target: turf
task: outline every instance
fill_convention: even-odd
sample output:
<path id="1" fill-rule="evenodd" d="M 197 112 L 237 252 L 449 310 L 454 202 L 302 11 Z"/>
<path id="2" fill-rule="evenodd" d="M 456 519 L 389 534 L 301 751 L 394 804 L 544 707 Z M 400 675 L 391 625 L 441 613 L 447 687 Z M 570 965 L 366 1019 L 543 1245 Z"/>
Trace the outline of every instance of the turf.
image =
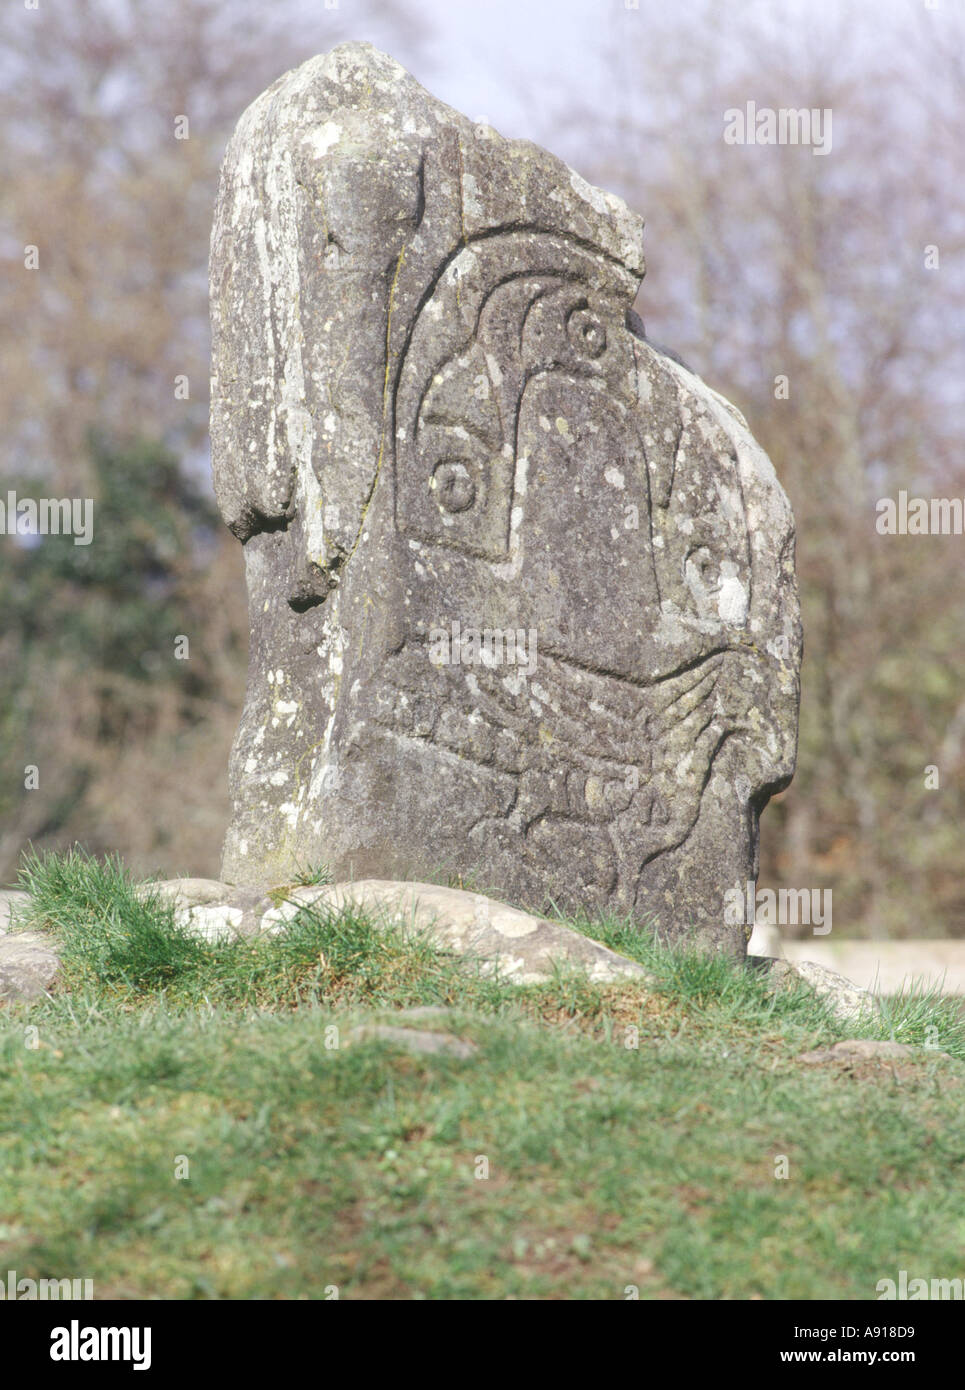
<path id="1" fill-rule="evenodd" d="M 571 923 L 648 966 L 655 983 L 600 986 L 569 972 L 538 988 L 516 988 L 357 912 L 302 912 L 283 938 L 215 947 L 187 937 L 157 895 L 142 895 L 120 863 L 75 854 L 27 858 L 20 882 L 33 896 L 29 926 L 56 934 L 64 957 L 65 981 L 52 999 L 0 1011 L 0 1266 L 28 1278 L 92 1278 L 97 1298 L 875 1298 L 877 1281 L 904 1269 L 929 1277 L 959 1277 L 965 1226 L 960 1197 L 965 1159 L 965 1037 L 957 1004 L 930 994 L 885 1001 L 881 1023 L 843 1029 L 807 990 L 772 995 L 759 976 L 727 961 L 668 951 L 637 926 L 615 920 Z M 382 1041 L 349 1041 L 357 1024 L 400 1021 L 397 1011 L 429 1003 L 453 1012 L 415 1025 L 452 1032 L 476 1045 L 471 1059 L 417 1055 Z M 844 1036 L 881 1036 L 925 1045 L 913 1060 L 805 1065 L 800 1054 Z"/>

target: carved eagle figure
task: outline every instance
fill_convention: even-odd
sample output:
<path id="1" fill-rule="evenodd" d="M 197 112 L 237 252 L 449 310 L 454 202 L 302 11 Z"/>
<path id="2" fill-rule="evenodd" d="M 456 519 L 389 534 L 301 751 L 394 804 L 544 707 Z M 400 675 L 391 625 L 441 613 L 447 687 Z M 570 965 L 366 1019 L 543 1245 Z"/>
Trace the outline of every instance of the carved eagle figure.
<path id="1" fill-rule="evenodd" d="M 503 769 L 518 781 L 510 815 L 485 818 L 473 832 L 513 844 L 522 855 L 561 855 L 585 885 L 588 874 L 611 892 L 617 863 L 630 861 L 638 872 L 655 856 L 682 843 L 694 826 L 714 759 L 731 736 L 756 732 L 748 721 L 755 683 L 742 669 L 767 667 L 746 632 L 752 594 L 750 545 L 738 461 L 726 417 L 687 398 L 689 371 L 664 359 L 632 330 L 619 266 L 577 244 L 540 232 L 510 232 L 465 246 L 439 272 L 411 335 L 395 391 L 395 524 L 423 555 L 444 557 L 429 573 L 460 575 L 459 592 L 474 595 L 477 611 L 448 614 L 484 626 L 534 630 L 539 644 L 535 670 L 478 667 L 450 671 L 446 698 L 506 735 L 499 747 L 514 749 Z M 423 587 L 420 606 L 432 610 L 431 591 Z M 439 606 L 449 586 L 440 579 Z"/>

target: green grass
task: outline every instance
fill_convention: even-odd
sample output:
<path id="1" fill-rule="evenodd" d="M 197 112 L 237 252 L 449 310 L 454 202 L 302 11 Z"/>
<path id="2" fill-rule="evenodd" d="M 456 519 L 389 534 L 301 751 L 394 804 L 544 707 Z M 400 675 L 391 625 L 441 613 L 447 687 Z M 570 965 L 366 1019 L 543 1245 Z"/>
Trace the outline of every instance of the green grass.
<path id="1" fill-rule="evenodd" d="M 305 866 L 299 866 L 295 875 L 295 884 L 302 886 L 313 886 L 329 884 L 333 882 L 331 870 L 327 863 L 319 862 Z"/>
<path id="2" fill-rule="evenodd" d="M 658 990 L 678 1001 L 706 1011 L 719 1025 L 739 1028 L 745 1024 L 762 1028 L 774 1017 L 802 1023 L 809 1019 L 816 1025 L 823 1019 L 838 1037 L 846 1035 L 809 988 L 802 984 L 792 992 L 773 995 L 756 971 L 736 967 L 726 958 L 689 950 L 669 951 L 629 918 L 570 919 L 568 924 L 602 942 L 618 953 L 641 962 L 656 978 Z M 929 986 L 880 998 L 880 1018 L 847 1025 L 847 1037 L 891 1040 L 944 1052 L 965 1061 L 965 1019 L 958 1001 Z"/>
<path id="3" fill-rule="evenodd" d="M 933 1050 L 902 1064 L 807 1067 L 799 1054 L 843 1036 L 879 1036 L 934 1043 L 961 1060 L 965 1047 L 959 1007 L 929 995 L 888 1002 L 882 1023 L 844 1031 L 807 990 L 770 994 L 760 977 L 731 963 L 663 949 L 648 932 L 618 920 L 574 924 L 646 965 L 655 985 L 595 986 L 571 972 L 533 990 L 513 987 L 358 913 L 301 912 L 286 936 L 217 948 L 185 936 L 156 895 L 144 901 L 121 865 L 75 854 L 27 860 L 20 884 L 34 895 L 31 926 L 56 932 L 64 954 L 66 987 L 49 1000 L 0 1012 L 0 1267 L 27 1277 L 93 1277 L 97 1297 L 324 1297 L 333 1286 L 346 1298 L 623 1298 L 629 1285 L 643 1298 L 874 1298 L 876 1282 L 900 1269 L 959 1277 L 965 1225 L 960 1199 L 965 1151 L 961 1061 L 942 1061 Z M 448 1005 L 453 1018 L 417 1026 L 449 1029 L 477 1045 L 474 1058 L 421 1057 L 373 1040 L 346 1046 L 349 1030 L 416 1003 Z M 781 1154 L 791 1166 L 787 1180 L 774 1177 Z"/>

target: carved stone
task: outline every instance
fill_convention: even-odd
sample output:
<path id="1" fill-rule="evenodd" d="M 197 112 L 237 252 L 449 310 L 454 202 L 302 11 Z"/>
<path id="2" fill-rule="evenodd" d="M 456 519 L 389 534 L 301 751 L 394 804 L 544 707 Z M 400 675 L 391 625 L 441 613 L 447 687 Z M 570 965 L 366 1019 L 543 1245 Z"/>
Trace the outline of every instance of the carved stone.
<path id="1" fill-rule="evenodd" d="M 221 876 L 239 884 L 291 881 L 296 867 L 326 861 L 337 879 L 469 876 L 474 887 L 539 911 L 546 903 L 657 920 L 662 934 L 744 954 L 746 927 L 725 920 L 725 893 L 756 877 L 759 810 L 794 771 L 801 643 L 790 508 L 771 466 L 738 411 L 679 363 L 649 346 L 630 307 L 644 273 L 641 218 L 534 144 L 507 140 L 436 101 L 391 59 L 365 44 L 346 44 L 282 77 L 243 114 L 226 155 L 212 242 L 212 453 L 217 497 L 227 523 L 244 544 L 251 624 L 249 683 L 230 768 L 233 805 Z"/>

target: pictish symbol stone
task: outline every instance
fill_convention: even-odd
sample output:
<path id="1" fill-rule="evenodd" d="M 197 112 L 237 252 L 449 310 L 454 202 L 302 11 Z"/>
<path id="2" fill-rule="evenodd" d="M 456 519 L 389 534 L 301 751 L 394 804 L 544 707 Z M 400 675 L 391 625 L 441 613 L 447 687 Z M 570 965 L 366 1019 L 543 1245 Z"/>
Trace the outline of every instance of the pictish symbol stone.
<path id="1" fill-rule="evenodd" d="M 629 914 L 671 936 L 743 955 L 747 925 L 725 920 L 726 892 L 755 878 L 760 810 L 790 780 L 795 758 L 801 641 L 790 508 L 772 467 L 738 411 L 691 372 L 647 343 L 631 307 L 644 273 L 641 218 L 534 144 L 504 139 L 436 101 L 391 59 L 365 44 L 345 44 L 282 78 L 243 114 L 226 155 L 212 241 L 212 450 L 216 492 L 225 520 L 244 544 L 251 623 L 249 683 L 230 768 L 233 808 L 221 875 L 240 884 L 289 881 L 299 864 L 326 861 L 337 879 L 469 876 L 484 890 L 538 911 L 546 905 Z"/>

